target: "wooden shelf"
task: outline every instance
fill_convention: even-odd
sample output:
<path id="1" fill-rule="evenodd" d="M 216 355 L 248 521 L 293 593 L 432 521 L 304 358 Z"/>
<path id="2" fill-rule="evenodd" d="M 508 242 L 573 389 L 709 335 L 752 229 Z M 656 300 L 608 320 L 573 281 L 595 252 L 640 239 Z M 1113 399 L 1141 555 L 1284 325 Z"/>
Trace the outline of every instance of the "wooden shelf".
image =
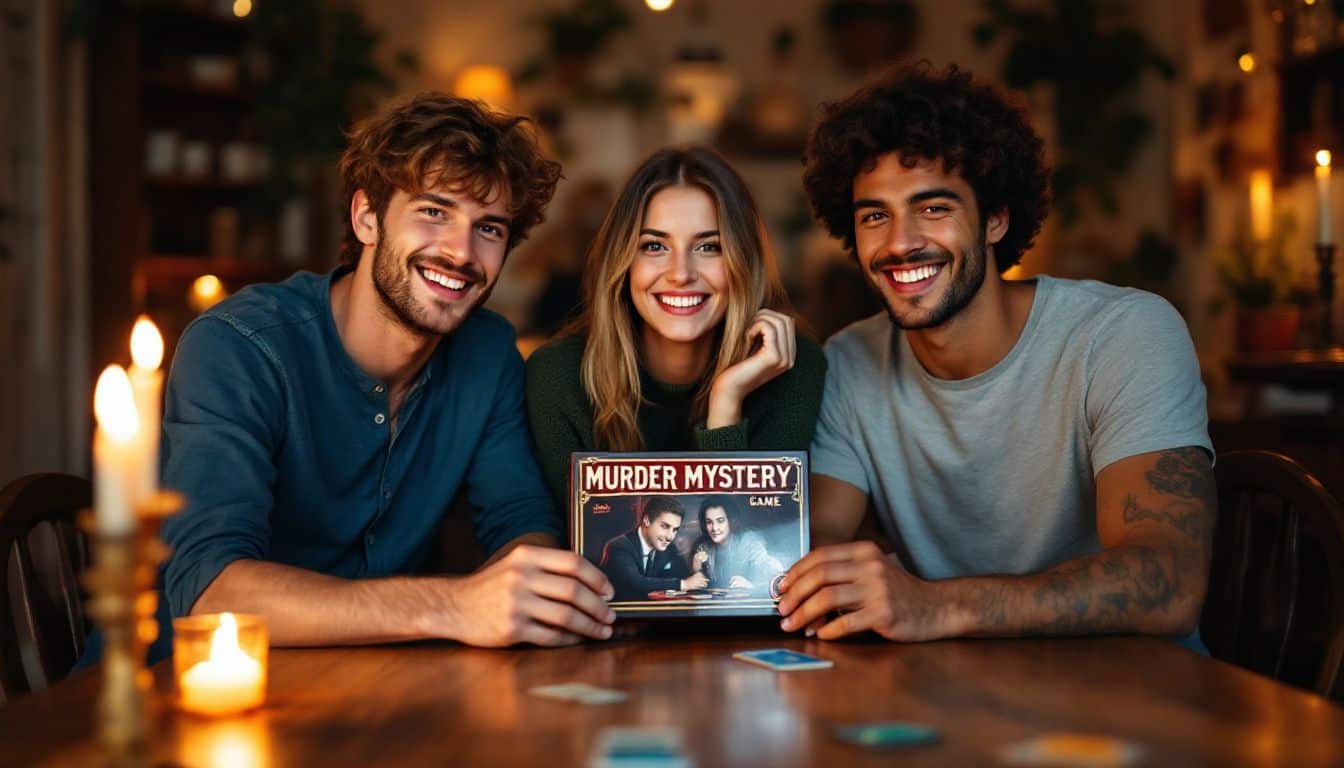
<path id="1" fill-rule="evenodd" d="M 236 84 L 227 86 L 214 86 L 201 84 L 193 81 L 185 75 L 169 72 L 148 72 L 143 75 L 142 81 L 147 91 L 156 91 L 162 94 L 177 97 L 191 97 L 232 102 L 247 102 L 254 96 L 250 91 Z"/>
<path id="2" fill-rule="evenodd" d="M 148 293 L 152 295 L 171 296 L 184 296 L 193 281 L 203 275 L 212 274 L 219 278 L 230 292 L 252 283 L 282 280 L 305 266 L 267 260 L 237 259 L 216 259 L 200 256 L 173 254 L 153 254 L 142 260 L 140 265 Z"/>

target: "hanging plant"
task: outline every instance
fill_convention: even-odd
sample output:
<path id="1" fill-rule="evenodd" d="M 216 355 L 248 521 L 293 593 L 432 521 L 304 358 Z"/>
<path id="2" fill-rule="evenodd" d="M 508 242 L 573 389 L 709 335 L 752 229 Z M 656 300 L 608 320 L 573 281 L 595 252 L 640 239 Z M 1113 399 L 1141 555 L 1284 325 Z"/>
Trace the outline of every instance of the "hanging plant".
<path id="1" fill-rule="evenodd" d="M 1124 22 L 1123 5 L 1103 19 L 1097 0 L 1055 0 L 1048 9 L 1022 9 L 1010 0 L 983 0 L 987 19 L 974 27 L 973 36 L 979 47 L 989 47 L 1001 37 L 1008 39 L 1001 77 L 1008 86 L 1025 91 L 1041 84 L 1053 87 L 1057 153 L 1052 183 L 1055 205 L 1066 227 L 1078 222 L 1085 198 L 1090 198 L 1108 218 L 1119 213 L 1117 186 L 1152 133 L 1153 120 L 1134 104 L 1143 74 L 1151 71 L 1170 81 L 1175 72 L 1172 62 L 1158 51 L 1137 28 Z"/>

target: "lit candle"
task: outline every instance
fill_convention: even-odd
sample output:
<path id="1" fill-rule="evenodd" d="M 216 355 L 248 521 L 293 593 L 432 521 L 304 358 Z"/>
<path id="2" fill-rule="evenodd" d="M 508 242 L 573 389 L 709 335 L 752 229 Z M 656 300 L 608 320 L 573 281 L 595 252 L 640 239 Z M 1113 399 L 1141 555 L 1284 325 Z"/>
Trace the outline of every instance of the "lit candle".
<path id="1" fill-rule="evenodd" d="M 219 278 L 212 274 L 207 274 L 199 277 L 193 282 L 187 298 L 189 306 L 198 313 L 205 311 L 226 297 L 226 292 L 222 283 Z"/>
<path id="2" fill-rule="evenodd" d="M 159 447 L 160 439 L 163 377 L 160 369 L 164 352 L 164 345 L 162 337 L 154 323 L 146 316 L 142 315 L 135 323 L 131 336 L 131 354 L 133 363 L 128 373 L 140 422 L 140 441 L 141 455 L 138 459 L 143 478 L 141 487 L 147 492 L 157 489 L 159 484 Z"/>
<path id="3" fill-rule="evenodd" d="M 1321 245 L 1328 245 L 1333 243 L 1330 214 L 1331 152 L 1323 149 L 1316 152 L 1316 162 L 1315 175 L 1317 186 L 1318 214 L 1318 232 L 1316 242 Z"/>
<path id="4" fill-rule="evenodd" d="M 265 694 L 265 671 L 262 663 L 245 652 L 239 645 L 238 628 L 235 616 L 230 613 L 223 613 L 211 637 L 209 655 L 205 660 L 196 663 L 182 673 L 179 680 L 180 702 L 182 709 L 208 715 L 226 715 L 238 713 L 262 705 Z"/>
<path id="5" fill-rule="evenodd" d="M 130 382 L 124 369 L 112 364 L 99 377 L 95 388 L 94 407 L 97 424 L 93 444 L 96 526 L 100 533 L 117 535 L 129 533 L 134 529 L 135 507 L 143 492 L 140 485 L 143 476 L 137 463 L 139 422 Z"/>
<path id="6" fill-rule="evenodd" d="M 1266 241 L 1270 238 L 1272 229 L 1273 207 L 1273 194 L 1272 175 L 1268 170 L 1252 171 L 1250 178 L 1250 222 L 1252 239 L 1257 242 Z"/>

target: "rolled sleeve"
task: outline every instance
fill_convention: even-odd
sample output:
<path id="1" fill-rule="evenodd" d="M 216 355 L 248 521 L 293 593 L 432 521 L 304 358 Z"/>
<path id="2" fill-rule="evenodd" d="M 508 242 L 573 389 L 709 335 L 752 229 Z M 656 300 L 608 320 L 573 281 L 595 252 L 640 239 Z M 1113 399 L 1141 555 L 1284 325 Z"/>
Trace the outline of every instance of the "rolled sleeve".
<path id="1" fill-rule="evenodd" d="M 274 505 L 273 489 L 277 472 L 274 456 L 283 428 L 284 397 L 278 370 L 259 343 L 221 317 L 206 316 L 191 324 L 178 345 L 166 388 L 162 439 L 163 485 L 184 494 L 187 508 L 164 524 L 163 538 L 173 551 L 164 571 L 165 595 L 174 616 L 188 615 L 200 595 L 228 564 L 239 559 L 262 559 L 269 549 L 271 512 Z"/>
<path id="2" fill-rule="evenodd" d="M 489 419 L 471 461 L 467 474 L 467 498 L 472 506 L 475 537 L 490 555 L 517 537 L 530 533 L 545 533 L 565 541 L 561 519 L 541 474 L 533 449 L 533 441 L 528 429 L 524 395 L 525 372 L 523 362 L 510 340 L 510 348 L 505 358 L 494 393 Z"/>

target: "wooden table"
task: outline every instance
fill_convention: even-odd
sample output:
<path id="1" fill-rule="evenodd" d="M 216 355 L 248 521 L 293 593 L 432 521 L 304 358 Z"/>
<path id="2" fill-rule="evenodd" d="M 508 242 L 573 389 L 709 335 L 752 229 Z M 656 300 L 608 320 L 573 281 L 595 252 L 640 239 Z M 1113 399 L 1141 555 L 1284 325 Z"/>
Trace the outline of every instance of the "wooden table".
<path id="1" fill-rule="evenodd" d="M 438 645 L 272 652 L 269 702 L 263 711 L 242 718 L 211 722 L 168 711 L 162 716 L 152 750 L 153 764 L 271 768 L 281 766 L 583 766 L 598 729 L 608 725 L 680 725 L 697 765 L 992 765 L 1001 746 L 1049 730 L 1093 731 L 1137 740 L 1149 749 L 1144 765 L 1344 765 L 1344 707 L 1154 639 L 960 641 L 910 645 L 864 642 L 822 643 L 762 635 L 703 638 L 647 638 L 565 649 L 493 651 Z M 98 684 L 97 674 L 81 673 L 56 688 L 0 708 L 0 765 L 80 765 L 95 762 L 92 716 Z M 892 719 L 930 723 L 945 732 L 942 744 L 893 753 L 867 750 L 835 741 L 829 733 L 833 723 Z M 732 651 L 786 645 L 834 660 L 832 670 L 778 673 L 733 661 Z M 531 697 L 528 688 L 575 680 L 626 690 L 631 698 L 624 704 L 590 707 Z M 157 681 L 166 700 L 170 669 L 160 664 Z"/>

